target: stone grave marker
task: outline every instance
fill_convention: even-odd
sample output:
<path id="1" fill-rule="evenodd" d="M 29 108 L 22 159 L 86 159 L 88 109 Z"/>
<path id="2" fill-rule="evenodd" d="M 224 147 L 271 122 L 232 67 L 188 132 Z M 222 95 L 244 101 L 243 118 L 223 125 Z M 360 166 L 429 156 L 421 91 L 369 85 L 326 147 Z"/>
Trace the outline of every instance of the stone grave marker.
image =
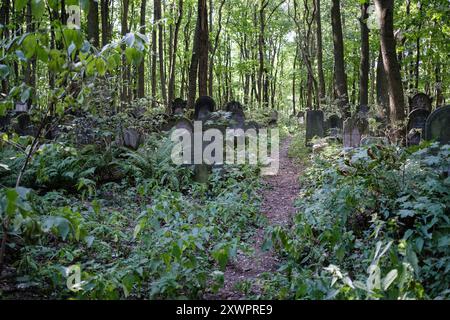
<path id="1" fill-rule="evenodd" d="M 430 115 L 427 119 L 425 126 L 425 140 L 434 140 L 438 141 L 442 144 L 450 144 L 450 105 L 446 105 L 448 106 L 441 107 L 437 109 L 432 113 Z"/>
<path id="2" fill-rule="evenodd" d="M 410 112 L 411 112 L 417 109 L 423 109 L 429 111 L 427 112 L 431 112 L 432 108 L 432 99 L 427 95 L 423 93 L 418 93 L 412 97 L 409 102 L 410 102 Z"/>
<path id="3" fill-rule="evenodd" d="M 137 150 L 142 142 L 143 142 L 143 138 L 140 132 L 133 128 L 128 128 L 123 131 L 123 145 L 128 148 L 130 148 L 134 150 Z"/>
<path id="4" fill-rule="evenodd" d="M 343 134 L 343 143 L 345 148 L 359 147 L 360 145 L 362 136 L 367 133 L 368 129 L 368 124 L 366 119 L 357 117 L 352 117 L 347 119 L 344 123 Z"/>
<path id="5" fill-rule="evenodd" d="M 431 113 L 427 110 L 419 108 L 414 110 L 408 115 L 407 134 L 407 146 L 414 145 L 418 145 L 424 136 L 425 128 L 426 121 L 430 114 Z"/>
<path id="6" fill-rule="evenodd" d="M 230 128 L 235 129 L 244 129 L 245 123 L 245 114 L 242 106 L 239 102 L 233 101 L 226 104 L 226 111 L 231 113 L 231 123 Z"/>
<path id="7" fill-rule="evenodd" d="M 311 139 L 316 136 L 319 137 L 324 137 L 324 114 L 322 110 L 310 110 L 306 111 L 306 144 L 308 145 Z"/>
<path id="8" fill-rule="evenodd" d="M 270 126 L 276 125 L 278 121 L 278 111 L 277 111 L 273 109 L 273 111 L 272 109 L 269 115 L 269 119 L 268 124 Z"/>
<path id="9" fill-rule="evenodd" d="M 183 114 L 187 106 L 187 101 L 184 100 L 180 98 L 176 98 L 172 103 L 172 114 L 177 115 L 179 115 Z"/>

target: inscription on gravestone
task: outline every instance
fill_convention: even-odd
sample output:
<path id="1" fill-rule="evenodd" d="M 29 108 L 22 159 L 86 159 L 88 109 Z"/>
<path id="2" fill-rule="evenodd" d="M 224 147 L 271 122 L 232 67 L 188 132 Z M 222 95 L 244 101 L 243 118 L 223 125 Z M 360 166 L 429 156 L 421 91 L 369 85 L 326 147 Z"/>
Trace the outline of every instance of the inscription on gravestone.
<path id="1" fill-rule="evenodd" d="M 367 120 L 363 118 L 353 117 L 348 119 L 344 122 L 343 137 L 343 143 L 346 148 L 352 147 L 356 147 L 360 146 L 361 139 L 363 135 L 367 133 L 368 127 Z"/>

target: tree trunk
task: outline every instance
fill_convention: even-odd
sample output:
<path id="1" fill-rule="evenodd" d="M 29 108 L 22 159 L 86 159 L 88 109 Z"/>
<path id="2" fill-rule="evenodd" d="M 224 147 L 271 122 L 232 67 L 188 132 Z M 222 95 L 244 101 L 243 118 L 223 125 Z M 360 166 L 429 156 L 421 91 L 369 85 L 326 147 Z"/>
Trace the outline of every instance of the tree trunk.
<path id="1" fill-rule="evenodd" d="M 164 57 L 164 37 L 163 26 L 161 23 L 162 10 L 161 7 L 161 0 L 154 0 L 154 21 L 158 26 L 158 43 L 159 71 L 162 99 L 165 106 L 167 107 L 168 103 L 167 99 L 166 78 L 165 72 Z"/>
<path id="2" fill-rule="evenodd" d="M 214 41 L 214 45 L 212 49 L 211 54 L 209 68 L 209 84 L 208 91 L 210 96 L 212 97 L 213 95 L 213 79 L 214 61 L 215 55 L 218 47 L 220 34 L 222 29 L 222 10 L 226 0 L 222 0 L 219 7 L 217 20 L 218 28 L 215 37 Z"/>
<path id="3" fill-rule="evenodd" d="M 334 70 L 335 84 L 335 88 L 337 96 L 339 109 L 340 108 L 343 112 L 346 118 L 350 116 L 350 110 L 348 100 L 348 96 L 347 81 L 345 71 L 343 38 L 342 29 L 340 7 L 340 0 L 332 0 L 331 16 L 334 50 L 334 56 L 335 66 Z"/>
<path id="4" fill-rule="evenodd" d="M 317 56 L 317 65 L 318 71 L 319 97 L 322 101 L 326 96 L 325 81 L 323 69 L 323 49 L 322 38 L 321 15 L 321 9 L 320 0 L 315 0 L 315 7 L 316 12 L 315 16 L 316 20 Z"/>
<path id="5" fill-rule="evenodd" d="M 101 0 L 101 18 L 102 38 L 102 46 L 103 46 L 107 45 L 110 41 L 111 37 L 111 30 L 110 32 L 111 27 L 109 21 L 109 0 Z"/>
<path id="6" fill-rule="evenodd" d="M 169 103 L 170 103 L 174 100 L 175 96 L 175 89 L 176 61 L 178 45 L 178 39 L 179 31 L 181 26 L 183 15 L 183 0 L 179 0 L 178 7 L 178 17 L 175 26 L 174 34 L 173 38 L 172 59 L 170 66 L 169 88 L 168 95 Z"/>
<path id="7" fill-rule="evenodd" d="M 121 96 L 122 108 L 128 102 L 130 97 L 129 94 L 129 76 L 130 70 L 127 64 L 125 55 L 123 55 L 122 60 L 122 89 Z M 128 32 L 128 22 L 129 4 L 129 0 L 123 0 L 122 5 L 122 12 L 121 29 L 121 33 L 124 37 Z"/>
<path id="8" fill-rule="evenodd" d="M 360 86 L 359 103 L 360 107 L 364 106 L 368 106 L 369 82 L 370 57 L 369 36 L 369 30 L 367 26 L 367 22 L 368 16 L 367 10 L 369 5 L 368 3 L 361 4 L 360 30 L 361 28 L 361 48 L 360 71 Z"/>
<path id="9" fill-rule="evenodd" d="M 194 38 L 193 47 L 190 66 L 189 69 L 189 79 L 188 94 L 187 107 L 190 109 L 194 107 L 197 91 L 197 81 L 199 61 L 199 47 L 200 41 L 199 37 L 200 33 L 200 24 L 201 20 L 200 5 L 198 9 L 198 14 L 195 31 Z M 198 1 L 201 2 L 201 0 Z"/>
<path id="10" fill-rule="evenodd" d="M 145 95 L 145 59 L 142 59 L 141 63 L 139 64 L 138 71 L 138 85 L 137 94 L 138 98 L 143 98 Z M 145 34 L 146 30 L 145 25 L 146 3 L 146 0 L 141 0 L 140 15 L 140 28 L 139 32 L 143 34 Z"/>
<path id="11" fill-rule="evenodd" d="M 378 56 L 376 72 L 376 100 L 378 105 L 382 108 L 384 116 L 389 120 L 390 119 L 389 112 L 389 99 L 387 79 L 384 68 L 382 53 L 380 48 Z"/>
<path id="12" fill-rule="evenodd" d="M 198 75 L 199 95 L 204 96 L 208 94 L 208 62 L 209 44 L 208 17 L 207 0 L 199 0 L 199 6 L 200 24 L 199 33 L 199 60 Z"/>
<path id="13" fill-rule="evenodd" d="M 375 4 L 380 15 L 380 30 L 381 48 L 383 59 L 384 68 L 388 81 L 390 108 L 390 112 L 391 122 L 396 123 L 399 121 L 403 121 L 405 117 L 405 107 L 403 91 L 399 65 L 397 60 L 396 51 L 396 44 L 393 31 L 393 10 L 394 4 L 393 0 L 375 0 Z"/>
<path id="14" fill-rule="evenodd" d="M 87 29 L 88 39 L 91 43 L 93 46 L 98 47 L 99 45 L 99 31 L 98 2 L 94 0 L 89 0 L 89 9 L 87 17 Z"/>

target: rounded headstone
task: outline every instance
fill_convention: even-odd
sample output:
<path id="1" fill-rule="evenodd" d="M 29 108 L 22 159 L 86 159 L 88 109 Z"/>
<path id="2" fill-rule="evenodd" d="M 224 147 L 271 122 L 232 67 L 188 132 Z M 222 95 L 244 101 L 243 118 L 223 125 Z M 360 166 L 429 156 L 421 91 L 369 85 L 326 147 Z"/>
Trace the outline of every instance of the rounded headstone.
<path id="1" fill-rule="evenodd" d="M 425 140 L 434 140 L 438 141 L 442 144 L 446 144 L 450 143 L 450 105 L 449 105 L 436 109 L 428 118 L 425 125 Z"/>
<path id="2" fill-rule="evenodd" d="M 432 108 L 432 99 L 427 95 L 423 93 L 418 93 L 412 97 L 410 101 L 410 110 L 413 111 L 417 109 L 423 109 L 428 111 L 431 112 Z"/>

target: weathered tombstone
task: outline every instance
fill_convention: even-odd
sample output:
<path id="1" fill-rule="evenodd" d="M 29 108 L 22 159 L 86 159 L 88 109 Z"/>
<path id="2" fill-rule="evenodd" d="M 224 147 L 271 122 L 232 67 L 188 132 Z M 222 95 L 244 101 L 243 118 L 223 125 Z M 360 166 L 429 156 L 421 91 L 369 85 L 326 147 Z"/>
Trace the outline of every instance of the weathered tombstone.
<path id="1" fill-rule="evenodd" d="M 268 125 L 273 126 L 271 125 L 276 125 L 278 121 L 278 111 L 274 110 L 271 110 L 270 115 L 269 113 L 269 118 Z"/>
<path id="2" fill-rule="evenodd" d="M 428 116 L 429 118 L 430 113 L 428 110 L 422 109 L 414 109 L 408 116 L 407 133 L 408 131 L 407 138 L 407 145 L 416 145 L 420 144 L 420 142 L 424 134 L 425 130 L 425 126 Z"/>
<path id="3" fill-rule="evenodd" d="M 417 109 L 423 109 L 429 111 L 427 112 L 431 112 L 432 108 L 432 98 L 431 98 L 427 95 L 423 93 L 418 93 L 412 97 L 409 102 L 410 102 L 410 112 L 411 112 Z"/>
<path id="4" fill-rule="evenodd" d="M 344 121 L 343 136 L 343 143 L 345 148 L 357 147 L 360 146 L 361 139 L 363 135 L 367 133 L 368 129 L 368 124 L 366 118 L 355 117 L 351 117 Z"/>
<path id="5" fill-rule="evenodd" d="M 299 111 L 296 116 L 297 116 L 298 123 L 300 124 L 304 124 L 305 120 L 305 112 L 301 111 Z"/>
<path id="6" fill-rule="evenodd" d="M 425 126 L 425 140 L 434 140 L 438 141 L 442 144 L 450 144 L 450 105 L 448 105 L 443 107 L 436 109 L 427 119 Z"/>
<path id="7" fill-rule="evenodd" d="M 176 98 L 172 103 L 172 114 L 178 115 L 183 114 L 187 106 L 187 101 L 184 100 L 180 98 Z"/>
<path id="8" fill-rule="evenodd" d="M 183 152 L 184 154 L 185 152 L 189 155 L 186 157 L 184 157 L 184 159 L 188 159 L 188 162 L 183 164 L 186 165 L 192 165 L 194 159 L 193 158 L 193 143 L 194 145 L 193 136 L 194 128 L 192 122 L 188 119 L 184 117 L 180 117 L 179 120 L 178 118 L 174 127 L 176 129 L 185 129 L 190 136 L 190 145 L 185 147 L 188 149 L 184 149 Z"/>
<path id="9" fill-rule="evenodd" d="M 232 129 L 242 129 L 244 128 L 245 120 L 245 114 L 242 106 L 239 102 L 235 101 L 232 101 L 226 104 L 226 111 L 231 113 L 231 122 L 232 122 L 230 126 Z"/>
<path id="10" fill-rule="evenodd" d="M 125 129 L 123 132 L 123 142 L 124 146 L 132 149 L 134 150 L 138 150 L 139 146 L 143 141 L 142 135 L 135 129 L 133 128 L 128 128 L 130 129 Z"/>
<path id="11" fill-rule="evenodd" d="M 306 144 L 308 145 L 309 141 L 315 136 L 320 137 L 324 137 L 324 115 L 322 110 L 310 110 L 306 111 Z"/>
<path id="12" fill-rule="evenodd" d="M 199 98 L 198 98 L 195 104 L 194 119 L 198 121 L 204 121 L 208 119 L 210 115 L 210 113 L 214 112 L 216 106 L 215 102 L 211 97 L 207 96 L 203 96 Z"/>

